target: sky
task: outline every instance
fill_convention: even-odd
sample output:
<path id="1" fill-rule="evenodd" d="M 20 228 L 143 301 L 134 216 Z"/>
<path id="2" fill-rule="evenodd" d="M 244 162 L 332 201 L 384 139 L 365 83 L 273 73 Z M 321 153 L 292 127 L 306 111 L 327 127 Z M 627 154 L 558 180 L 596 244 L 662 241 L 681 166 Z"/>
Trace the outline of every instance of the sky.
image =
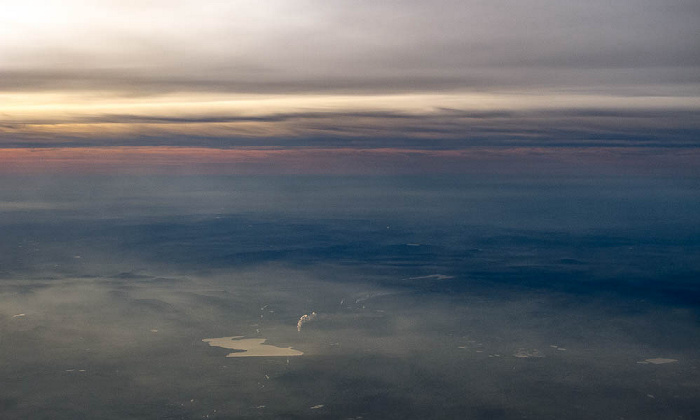
<path id="1" fill-rule="evenodd" d="M 590 171 L 631 171 L 697 174 L 700 133 L 700 6 L 693 0 L 555 1 L 323 1 L 309 0 L 203 1 L 30 0 L 4 2 L 0 29 L 0 172 L 72 171 L 83 172 L 115 171 L 169 173 L 350 173 L 490 171 L 560 169 L 576 163 Z"/>

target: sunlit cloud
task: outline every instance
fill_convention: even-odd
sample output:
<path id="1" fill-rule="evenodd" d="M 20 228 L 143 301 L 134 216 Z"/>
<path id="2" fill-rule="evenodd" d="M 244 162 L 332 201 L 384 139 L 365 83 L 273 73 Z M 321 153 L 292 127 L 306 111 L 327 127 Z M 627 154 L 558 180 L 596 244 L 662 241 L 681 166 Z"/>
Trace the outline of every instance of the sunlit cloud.
<path id="1" fill-rule="evenodd" d="M 310 322 L 314 321 L 317 317 L 317 316 L 316 312 L 312 312 L 311 314 L 306 314 L 301 316 L 298 321 L 297 324 L 297 332 L 301 332 L 303 325 L 309 322 Z"/>
<path id="2" fill-rule="evenodd" d="M 616 145 L 620 140 L 632 145 L 651 144 L 661 147 L 696 146 L 700 122 L 700 99 L 692 97 L 679 98 L 621 97 L 596 95 L 492 94 L 481 94 L 325 95 L 254 95 L 174 94 L 154 97 L 128 98 L 90 93 L 54 93 L 32 95 L 4 94 L 0 109 L 4 118 L 0 127 L 0 143 L 8 147 L 66 145 L 75 142 L 82 145 L 109 146 L 129 145 L 208 146 L 235 146 L 250 138 L 275 141 L 277 145 L 301 144 L 305 140 L 322 138 L 331 146 L 330 140 L 359 139 L 368 147 L 367 140 L 373 141 L 372 147 L 392 147 L 412 139 L 427 139 L 421 147 L 446 147 L 439 140 L 460 140 L 450 147 L 481 145 L 526 145 L 536 141 L 538 146 L 578 142 L 582 146 Z"/>

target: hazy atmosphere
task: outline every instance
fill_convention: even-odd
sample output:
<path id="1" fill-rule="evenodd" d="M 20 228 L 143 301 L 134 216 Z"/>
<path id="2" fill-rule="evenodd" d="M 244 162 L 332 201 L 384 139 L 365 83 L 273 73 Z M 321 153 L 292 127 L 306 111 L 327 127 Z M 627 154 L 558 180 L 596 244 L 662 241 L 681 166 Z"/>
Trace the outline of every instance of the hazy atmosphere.
<path id="1" fill-rule="evenodd" d="M 5 1 L 0 18 L 0 312 L 0 419 L 692 419 L 700 417 L 700 73 L 700 7 L 693 1 L 382 1 Z"/>

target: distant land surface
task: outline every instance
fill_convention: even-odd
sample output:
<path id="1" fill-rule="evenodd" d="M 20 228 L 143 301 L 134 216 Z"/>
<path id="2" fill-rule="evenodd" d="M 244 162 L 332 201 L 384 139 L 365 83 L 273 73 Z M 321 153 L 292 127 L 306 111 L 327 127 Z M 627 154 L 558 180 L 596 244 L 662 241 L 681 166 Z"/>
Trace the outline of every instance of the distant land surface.
<path id="1" fill-rule="evenodd" d="M 9 419 L 150 418 L 195 418 L 548 419 L 691 419 L 700 415 L 699 388 L 700 230 L 700 194 L 693 180 L 635 177 L 320 177 L 310 176 L 212 177 L 91 177 L 89 182 L 69 177 L 20 177 L 3 182 L 0 227 L 0 417 Z M 318 315 L 297 330 L 299 318 L 314 311 Z"/>

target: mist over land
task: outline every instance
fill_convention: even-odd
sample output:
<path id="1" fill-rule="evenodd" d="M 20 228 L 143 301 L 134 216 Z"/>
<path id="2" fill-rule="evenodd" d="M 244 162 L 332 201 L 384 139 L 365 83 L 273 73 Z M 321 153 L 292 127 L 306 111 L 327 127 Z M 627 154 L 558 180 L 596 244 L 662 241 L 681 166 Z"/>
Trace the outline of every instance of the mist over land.
<path id="1" fill-rule="evenodd" d="M 3 184 L 2 237 L 0 298 L 2 374 L 0 407 L 4 418 L 405 418 L 692 418 L 698 414 L 698 272 L 699 230 L 697 185 L 692 182 L 646 178 L 372 177 L 20 177 Z M 226 357 L 232 350 L 212 346 L 203 339 L 235 336 L 304 353 L 295 357 Z M 298 317 L 314 311 L 318 317 L 297 332 Z M 647 359 L 670 359 L 668 364 L 649 363 Z"/>

